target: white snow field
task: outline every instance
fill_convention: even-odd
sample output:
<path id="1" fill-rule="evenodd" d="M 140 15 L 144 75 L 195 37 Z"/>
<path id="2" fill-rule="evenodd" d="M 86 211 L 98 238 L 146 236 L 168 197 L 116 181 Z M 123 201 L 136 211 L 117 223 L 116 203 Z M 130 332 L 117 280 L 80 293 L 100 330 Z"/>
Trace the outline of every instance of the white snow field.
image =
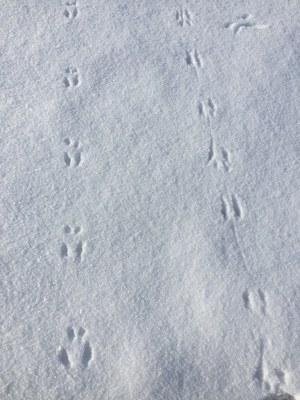
<path id="1" fill-rule="evenodd" d="M 294 0 L 2 0 L 0 11 L 0 108 L 1 112 L 0 203 L 0 399 L 30 400 L 299 400 L 300 384 L 300 301 L 299 84 L 300 80 L 299 31 L 300 3 Z"/>

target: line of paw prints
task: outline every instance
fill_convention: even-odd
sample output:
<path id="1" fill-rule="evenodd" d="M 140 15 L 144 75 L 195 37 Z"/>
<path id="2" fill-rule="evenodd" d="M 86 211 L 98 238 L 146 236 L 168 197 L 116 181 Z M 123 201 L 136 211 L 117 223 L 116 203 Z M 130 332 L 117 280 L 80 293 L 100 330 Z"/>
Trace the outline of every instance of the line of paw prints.
<path id="1" fill-rule="evenodd" d="M 260 345 L 258 363 L 253 378 L 259 385 L 263 389 L 269 392 L 268 396 L 263 400 L 295 400 L 293 396 L 283 392 L 282 387 L 286 385 L 286 381 L 288 374 L 283 370 L 279 368 L 269 368 L 267 361 L 265 340 L 261 340 Z M 232 157 L 230 152 L 222 146 L 216 146 L 212 133 L 210 131 L 211 140 L 207 163 L 226 172 L 230 172 L 232 167 Z M 238 221 L 244 217 L 245 211 L 240 198 L 233 193 L 229 197 L 221 196 L 221 211 L 224 221 Z M 267 316 L 267 296 L 262 290 L 250 291 L 246 289 L 243 294 L 244 305 L 247 311 L 251 311 L 263 318 Z M 269 26 L 265 24 L 258 24 L 251 14 L 244 14 L 234 21 L 226 23 L 224 27 L 232 31 L 236 35 L 248 28 L 257 29 L 265 29 Z M 206 98 L 198 103 L 198 109 L 199 115 L 207 124 L 210 128 L 217 114 L 217 107 L 215 101 L 210 98 Z M 198 72 L 204 65 L 202 58 L 197 50 L 190 50 L 186 52 L 186 65 L 194 67 L 198 79 L 201 78 Z M 186 8 L 182 7 L 176 11 L 176 18 L 177 22 L 181 27 L 193 25 L 192 16 L 191 12 Z"/>
<path id="2" fill-rule="evenodd" d="M 66 330 L 67 338 L 67 345 L 61 346 L 57 354 L 58 360 L 64 367 L 68 371 L 72 369 L 80 368 L 87 369 L 93 357 L 93 350 L 89 340 L 85 340 L 86 336 L 86 330 L 80 326 L 78 330 L 70 326 Z M 82 230 L 80 226 L 73 226 L 65 225 L 63 231 L 67 240 L 62 243 L 60 252 L 63 259 L 74 258 L 77 263 L 81 261 L 85 246 L 85 242 L 81 238 L 81 234 Z M 68 149 L 64 153 L 64 162 L 66 167 L 78 167 L 82 161 L 82 152 L 80 142 L 69 138 L 65 138 L 64 142 Z M 81 80 L 79 70 L 73 67 L 69 67 L 65 71 L 66 74 L 63 81 L 65 88 L 70 89 L 80 86 Z M 78 1 L 74 0 L 65 2 L 66 7 L 63 14 L 69 20 L 73 20 L 79 16 Z"/>

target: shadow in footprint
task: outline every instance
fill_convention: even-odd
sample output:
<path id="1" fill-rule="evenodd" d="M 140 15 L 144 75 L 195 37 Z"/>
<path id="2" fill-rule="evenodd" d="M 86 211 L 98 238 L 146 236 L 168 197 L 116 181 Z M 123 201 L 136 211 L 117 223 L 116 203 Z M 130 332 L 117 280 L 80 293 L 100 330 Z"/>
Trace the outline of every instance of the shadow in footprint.
<path id="1" fill-rule="evenodd" d="M 68 257 L 68 248 L 66 244 L 64 242 L 61 247 L 61 257 L 63 258 Z"/>
<path id="2" fill-rule="evenodd" d="M 80 240 L 77 245 L 75 251 L 76 257 L 76 261 L 79 262 L 81 261 L 83 250 L 83 242 Z"/>
<path id="3" fill-rule="evenodd" d="M 72 341 L 73 341 L 75 337 L 75 333 L 73 328 L 72 327 L 68 327 L 67 330 L 67 335 L 69 340 Z"/>
<path id="4" fill-rule="evenodd" d="M 87 368 L 90 361 L 92 357 L 92 350 L 89 342 L 87 341 L 84 346 L 84 348 L 82 356 L 82 365 L 85 367 L 83 368 Z"/>
<path id="5" fill-rule="evenodd" d="M 64 348 L 61 348 L 58 355 L 58 360 L 63 364 L 66 369 L 69 369 L 70 367 L 70 363 L 69 358 L 67 352 Z"/>
<path id="6" fill-rule="evenodd" d="M 270 394 L 262 400 L 295 400 L 295 398 L 291 395 L 287 393 L 283 393 L 279 394 Z"/>

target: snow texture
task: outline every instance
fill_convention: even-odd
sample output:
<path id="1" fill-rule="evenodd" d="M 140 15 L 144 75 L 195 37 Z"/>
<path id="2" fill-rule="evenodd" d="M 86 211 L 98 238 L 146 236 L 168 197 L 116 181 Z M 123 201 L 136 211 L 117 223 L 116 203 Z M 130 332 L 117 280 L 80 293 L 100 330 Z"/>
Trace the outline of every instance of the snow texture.
<path id="1" fill-rule="evenodd" d="M 299 0 L 42 0 L 3 1 L 0 16 L 0 108 L 1 112 L 0 271 L 0 398 L 19 400 L 264 400 L 288 400 L 300 398 L 300 284 L 299 107 Z"/>

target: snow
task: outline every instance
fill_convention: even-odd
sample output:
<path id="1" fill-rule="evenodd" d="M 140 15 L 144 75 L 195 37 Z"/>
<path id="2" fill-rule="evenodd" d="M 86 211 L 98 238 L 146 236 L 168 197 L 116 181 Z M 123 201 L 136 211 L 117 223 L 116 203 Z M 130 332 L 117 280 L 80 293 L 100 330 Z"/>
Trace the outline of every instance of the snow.
<path id="1" fill-rule="evenodd" d="M 0 399 L 93 400 L 97 399 L 182 400 L 299 399 L 300 384 L 299 199 L 299 4 L 297 0 L 220 0 L 212 2 L 201 0 L 68 0 L 21 0 L 2 2 L 0 16 L 1 106 L 0 211 L 1 220 L 0 285 Z"/>

